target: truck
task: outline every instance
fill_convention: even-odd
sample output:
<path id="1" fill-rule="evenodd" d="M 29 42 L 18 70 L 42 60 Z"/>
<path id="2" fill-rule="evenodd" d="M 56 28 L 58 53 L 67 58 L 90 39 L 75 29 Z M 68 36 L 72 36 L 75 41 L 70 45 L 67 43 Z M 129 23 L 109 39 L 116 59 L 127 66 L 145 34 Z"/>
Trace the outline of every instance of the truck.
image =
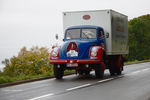
<path id="1" fill-rule="evenodd" d="M 76 74 L 86 75 L 90 74 L 91 71 L 95 71 L 95 75 L 98 79 L 103 77 L 105 69 L 109 69 L 109 71 L 111 75 L 116 75 L 114 74 L 120 75 L 124 69 L 124 66 L 125 58 L 122 56 L 129 53 L 128 38 L 128 16 L 122 14 L 110 9 L 106 10 L 84 11 L 62 12 L 63 18 L 63 27 L 64 37 L 63 42 L 64 42 L 62 46 L 53 48 L 50 54 L 50 58 L 49 63 L 53 65 L 53 69 L 56 79 L 62 79 L 65 70 L 72 70 L 72 69 L 76 71 Z M 58 35 L 56 35 L 56 38 L 58 38 Z"/>

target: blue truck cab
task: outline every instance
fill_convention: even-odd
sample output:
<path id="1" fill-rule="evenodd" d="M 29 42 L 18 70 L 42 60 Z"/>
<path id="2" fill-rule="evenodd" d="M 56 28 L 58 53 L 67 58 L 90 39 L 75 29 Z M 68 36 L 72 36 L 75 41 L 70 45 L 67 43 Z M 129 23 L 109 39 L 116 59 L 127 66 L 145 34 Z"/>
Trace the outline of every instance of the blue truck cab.
<path id="1" fill-rule="evenodd" d="M 100 46 L 104 45 L 105 38 L 103 38 L 104 34 L 103 29 L 101 27 L 95 26 L 74 26 L 76 27 L 71 27 L 66 30 L 64 38 L 64 43 L 60 51 L 60 59 L 90 59 L 90 51 L 91 47 L 96 46 Z M 72 51 L 72 52 L 70 51 L 71 49 Z M 74 54 L 75 53 L 77 54 Z"/>
<path id="2" fill-rule="evenodd" d="M 95 66 L 101 66 L 102 72 L 104 71 L 105 67 L 105 61 L 106 57 L 105 50 L 105 38 L 103 28 L 99 27 L 100 26 L 83 25 L 82 26 L 78 26 L 70 27 L 66 29 L 63 41 L 64 41 L 63 45 L 60 47 L 56 47 L 51 51 L 50 58 L 50 64 L 51 64 L 55 65 L 53 67 L 55 76 L 57 79 L 61 79 L 63 75 L 64 70 L 68 69 L 69 70 L 73 69 L 80 74 L 89 74 L 92 69 L 95 69 Z M 99 71 L 97 77 L 99 78 L 103 76 L 103 73 L 99 73 Z"/>

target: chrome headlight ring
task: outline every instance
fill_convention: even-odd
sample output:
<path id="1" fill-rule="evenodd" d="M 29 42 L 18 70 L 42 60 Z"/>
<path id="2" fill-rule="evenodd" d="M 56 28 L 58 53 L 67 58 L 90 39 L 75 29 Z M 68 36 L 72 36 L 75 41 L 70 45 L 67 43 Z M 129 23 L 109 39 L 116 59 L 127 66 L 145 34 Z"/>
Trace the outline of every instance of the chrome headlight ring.
<path id="1" fill-rule="evenodd" d="M 96 51 L 92 51 L 91 54 L 92 58 L 93 57 L 97 56 L 97 52 Z"/>
<path id="2" fill-rule="evenodd" d="M 55 50 L 52 54 L 53 57 L 57 57 L 58 56 L 58 52 L 55 52 Z"/>

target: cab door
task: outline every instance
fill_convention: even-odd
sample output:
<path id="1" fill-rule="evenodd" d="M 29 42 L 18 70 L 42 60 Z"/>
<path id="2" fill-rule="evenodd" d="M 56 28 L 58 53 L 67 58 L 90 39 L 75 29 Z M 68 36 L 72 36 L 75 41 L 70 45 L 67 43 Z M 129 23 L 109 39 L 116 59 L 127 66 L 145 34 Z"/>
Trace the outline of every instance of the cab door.
<path id="1" fill-rule="evenodd" d="M 103 29 L 99 29 L 99 38 L 100 46 L 105 45 L 104 42 L 105 44 L 105 38 Z"/>

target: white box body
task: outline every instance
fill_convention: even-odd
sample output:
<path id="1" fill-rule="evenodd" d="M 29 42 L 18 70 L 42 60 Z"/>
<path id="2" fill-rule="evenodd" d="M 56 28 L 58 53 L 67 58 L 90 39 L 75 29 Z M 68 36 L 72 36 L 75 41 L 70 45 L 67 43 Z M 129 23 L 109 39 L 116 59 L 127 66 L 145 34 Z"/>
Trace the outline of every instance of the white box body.
<path id="1" fill-rule="evenodd" d="M 104 39 L 106 40 L 106 54 L 109 55 L 114 55 L 127 54 L 129 53 L 128 42 L 128 17 L 125 15 L 119 13 L 115 11 L 108 9 L 110 10 L 101 10 L 89 11 L 85 11 L 67 12 L 63 12 L 63 31 L 65 34 L 65 30 L 69 27 L 81 25 L 91 25 L 98 26 L 103 28 L 105 36 L 108 32 L 109 33 L 109 37 Z M 86 15 L 91 16 L 85 20 L 84 16 Z"/>

